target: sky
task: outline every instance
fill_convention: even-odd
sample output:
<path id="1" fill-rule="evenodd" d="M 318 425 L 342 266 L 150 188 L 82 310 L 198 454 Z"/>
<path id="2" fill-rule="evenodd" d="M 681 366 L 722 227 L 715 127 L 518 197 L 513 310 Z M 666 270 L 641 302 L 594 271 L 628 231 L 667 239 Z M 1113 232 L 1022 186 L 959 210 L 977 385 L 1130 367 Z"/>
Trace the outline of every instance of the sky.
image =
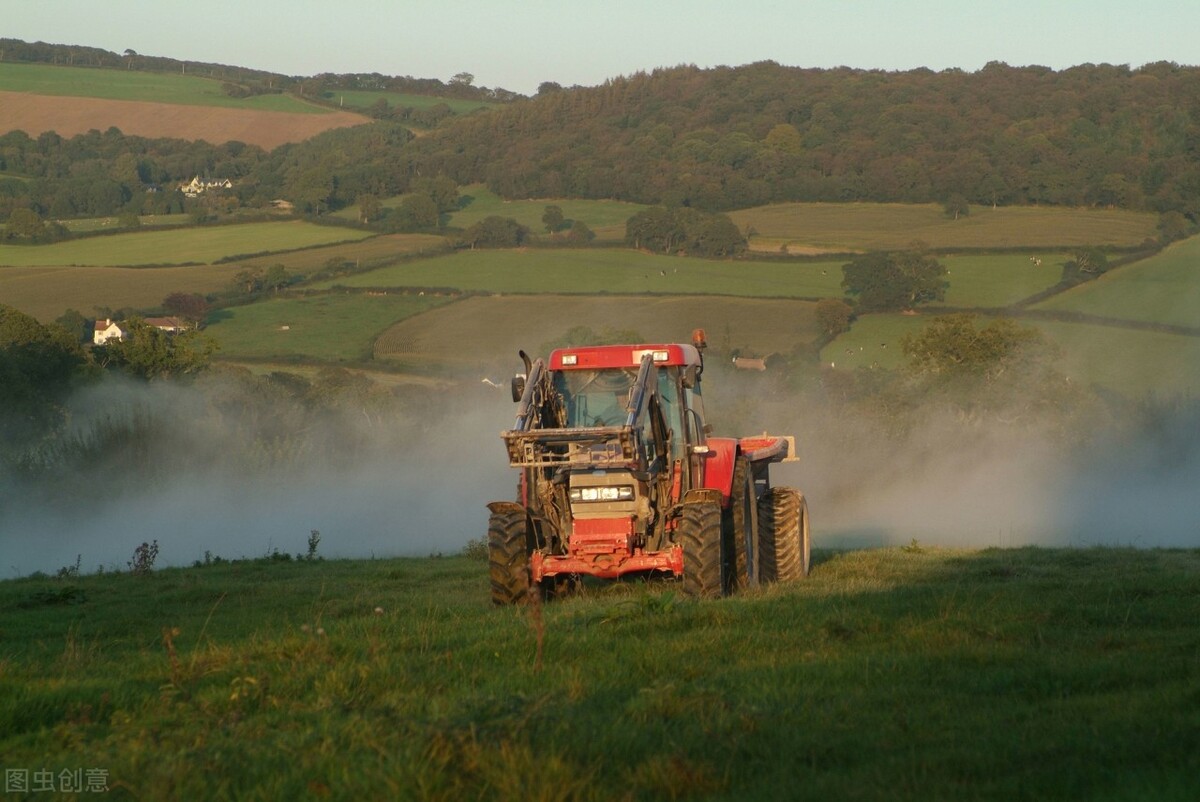
<path id="1" fill-rule="evenodd" d="M 1004 0 L 982 4 L 968 0 L 669 0 L 611 0 L 578 4 L 565 0 L 213 0 L 9 0 L 0 23 L 0 37 L 99 47 L 120 53 L 130 49 L 143 54 L 255 68 L 292 75 L 362 72 L 446 80 L 463 71 L 472 74 L 476 85 L 533 95 L 541 82 L 593 86 L 613 77 L 683 64 L 734 66 L 767 60 L 795 67 L 905 70 L 917 68 L 977 70 L 991 61 L 1062 69 L 1084 63 L 1140 64 L 1161 61 L 1200 65 L 1200 2 L 1187 0 Z"/>

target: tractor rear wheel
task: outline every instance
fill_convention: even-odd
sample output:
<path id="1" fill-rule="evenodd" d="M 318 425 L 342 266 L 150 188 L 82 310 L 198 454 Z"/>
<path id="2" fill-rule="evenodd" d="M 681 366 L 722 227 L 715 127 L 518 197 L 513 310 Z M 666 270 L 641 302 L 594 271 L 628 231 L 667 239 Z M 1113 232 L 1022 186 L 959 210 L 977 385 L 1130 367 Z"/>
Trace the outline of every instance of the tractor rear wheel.
<path id="1" fill-rule="evenodd" d="M 524 513 L 516 510 L 504 510 L 490 514 L 488 531 L 489 570 L 492 601 L 496 606 L 526 602 L 531 589 L 528 549 L 526 535 L 526 517 Z"/>
<path id="2" fill-rule="evenodd" d="M 688 595 L 700 598 L 715 598 L 721 596 L 725 588 L 723 568 L 725 564 L 721 520 L 721 508 L 717 502 L 688 503 L 684 507 L 675 533 L 683 548 L 683 591 Z"/>
<path id="3" fill-rule="evenodd" d="M 808 575 L 810 564 L 810 532 L 807 502 L 802 493 L 791 488 L 775 487 L 767 491 L 758 502 L 758 512 L 760 551 L 760 576 L 763 582 L 799 580 Z"/>
<path id="4" fill-rule="evenodd" d="M 760 580 L 761 572 L 758 537 L 759 522 L 758 503 L 755 495 L 753 474 L 749 460 L 744 457 L 738 457 L 735 462 L 732 478 L 730 503 L 726 518 L 728 524 L 729 544 L 733 553 L 733 570 L 730 577 L 732 589 L 750 585 L 749 567 L 753 565 Z"/>

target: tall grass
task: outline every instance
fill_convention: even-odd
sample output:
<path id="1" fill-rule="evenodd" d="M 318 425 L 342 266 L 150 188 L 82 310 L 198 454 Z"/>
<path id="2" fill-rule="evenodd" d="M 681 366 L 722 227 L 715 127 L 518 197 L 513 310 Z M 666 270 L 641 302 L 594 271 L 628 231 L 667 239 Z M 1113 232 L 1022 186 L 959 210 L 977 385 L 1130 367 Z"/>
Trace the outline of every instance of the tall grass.
<path id="1" fill-rule="evenodd" d="M 1200 791 L 1195 679 L 1200 667 L 1200 639 L 1190 613 L 1200 589 L 1200 552 L 1187 551 L 1080 550 L 946 551 L 913 548 L 817 555 L 813 575 L 802 582 L 716 602 L 690 602 L 670 584 L 587 585 L 582 596 L 544 606 L 540 632 L 524 608 L 490 609 L 484 563 L 464 558 L 379 560 L 367 562 L 261 560 L 130 575 L 0 582 L 0 628 L 6 633 L 0 687 L 0 746 L 7 768 L 95 767 L 107 771 L 110 788 L 133 797 L 239 798 L 822 799 L 1193 799 Z M 542 667 L 535 662 L 539 634 L 544 642 Z"/>

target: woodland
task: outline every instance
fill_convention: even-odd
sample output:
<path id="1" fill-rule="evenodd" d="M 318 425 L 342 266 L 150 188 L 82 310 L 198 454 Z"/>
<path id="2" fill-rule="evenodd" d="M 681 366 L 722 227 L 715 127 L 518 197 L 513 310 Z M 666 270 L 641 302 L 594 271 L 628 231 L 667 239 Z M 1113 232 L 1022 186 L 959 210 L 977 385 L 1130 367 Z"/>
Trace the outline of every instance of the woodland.
<path id="1" fill-rule="evenodd" d="M 356 204 L 362 196 L 388 197 L 409 192 L 418 179 L 444 175 L 459 185 L 482 183 L 504 198 L 590 198 L 719 211 L 790 201 L 935 202 L 962 209 L 972 204 L 1085 206 L 1148 210 L 1200 221 L 1200 68 L 1158 63 L 1137 67 L 1089 64 L 1062 70 L 991 63 L 977 72 L 809 70 L 766 63 L 710 69 L 683 66 L 623 77 L 589 88 L 544 85 L 537 96 L 446 119 L 427 134 L 416 138 L 403 124 L 386 120 L 334 131 L 268 152 L 237 142 L 217 144 L 125 136 L 116 128 L 66 139 L 47 132 L 35 138 L 16 131 L 0 137 L 0 223 L 16 208 L 30 208 L 46 219 L 110 214 L 190 211 L 211 199 L 189 200 L 172 187 L 195 176 L 234 179 L 236 187 L 225 204 L 258 208 L 285 197 L 302 213 L 318 215 Z M 372 83 L 362 76 L 320 76 L 327 85 Z"/>

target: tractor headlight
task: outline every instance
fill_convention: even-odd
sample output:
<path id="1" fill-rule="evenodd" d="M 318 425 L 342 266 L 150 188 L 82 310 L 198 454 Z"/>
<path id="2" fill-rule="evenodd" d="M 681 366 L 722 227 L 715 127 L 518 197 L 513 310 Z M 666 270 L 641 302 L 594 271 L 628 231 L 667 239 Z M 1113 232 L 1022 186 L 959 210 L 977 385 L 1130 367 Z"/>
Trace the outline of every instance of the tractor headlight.
<path id="1" fill-rule="evenodd" d="M 574 502 L 596 502 L 626 501 L 634 499 L 634 490 L 632 486 L 626 485 L 616 486 L 575 487 L 569 489 L 569 501 Z"/>

